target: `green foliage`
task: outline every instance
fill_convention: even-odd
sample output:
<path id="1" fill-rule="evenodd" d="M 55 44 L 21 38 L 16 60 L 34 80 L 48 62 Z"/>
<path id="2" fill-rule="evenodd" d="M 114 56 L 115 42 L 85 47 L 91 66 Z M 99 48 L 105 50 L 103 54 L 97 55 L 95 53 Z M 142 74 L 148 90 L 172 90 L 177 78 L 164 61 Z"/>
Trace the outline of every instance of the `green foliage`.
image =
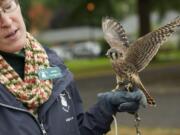
<path id="1" fill-rule="evenodd" d="M 109 59 L 107 58 L 100 58 L 96 59 L 79 59 L 67 61 L 65 62 L 66 64 L 70 69 L 71 70 L 75 72 L 84 71 L 88 71 L 100 68 L 110 67 Z"/>
<path id="2" fill-rule="evenodd" d="M 65 12 L 69 14 L 66 14 L 68 17 L 69 18 L 64 21 L 65 22 L 60 24 L 62 25 L 61 27 L 71 26 L 94 25 L 99 26 L 102 18 L 102 16 L 111 15 L 111 16 L 114 14 L 113 7 L 111 3 L 111 1 L 107 0 L 101 1 L 93 0 L 75 1 L 71 0 L 67 3 L 61 3 L 61 6 L 58 7 L 61 8 L 62 12 Z M 88 3 L 92 3 L 94 4 L 94 8 L 93 11 L 89 11 L 87 7 Z M 73 2 L 70 2 L 71 1 Z M 57 22 L 57 19 L 56 20 Z M 60 20 L 59 21 L 60 23 Z"/>
<path id="3" fill-rule="evenodd" d="M 102 17 L 107 16 L 113 16 L 121 19 L 122 18 L 126 17 L 129 14 L 134 12 L 135 6 L 134 7 L 135 1 L 133 0 L 120 0 L 122 1 L 116 0 L 106 0 L 102 1 L 96 0 L 85 0 L 83 1 L 79 0 L 73 1 L 75 0 L 69 0 L 68 2 L 64 0 L 61 0 L 60 4 L 58 9 L 61 9 L 61 12 L 65 12 L 69 14 L 66 14 L 68 19 L 65 19 L 63 23 L 62 22 L 60 19 L 62 17 L 59 17 L 59 27 L 74 26 L 86 25 L 95 26 L 100 26 Z M 88 3 L 93 3 L 95 7 L 96 8 L 92 11 L 88 11 L 87 7 Z M 58 19 L 55 19 L 56 23 L 58 24 Z"/>
<path id="4" fill-rule="evenodd" d="M 31 23 L 30 25 L 30 20 L 28 16 L 28 12 L 30 8 L 32 3 L 31 2 L 33 1 L 29 0 L 22 0 L 18 1 L 20 2 L 22 14 L 24 18 L 24 20 L 26 24 L 27 29 L 29 30 Z"/>
<path id="5" fill-rule="evenodd" d="M 69 1 L 65 0 L 39 0 L 36 2 L 41 2 L 42 3 L 51 9 L 55 10 L 59 8 L 64 8 L 68 10 L 71 10 L 72 9 L 82 2 L 81 0 L 67 0 Z"/>
<path id="6" fill-rule="evenodd" d="M 101 26 L 101 21 L 102 17 L 107 16 L 112 16 L 116 18 L 122 19 L 126 17 L 131 14 L 137 13 L 138 10 L 137 3 L 138 0 L 102 0 L 104 1 L 96 0 L 45 0 L 21 0 L 22 9 L 24 16 L 26 24 L 27 22 L 28 29 L 30 24 L 29 21 L 28 15 L 28 11 L 30 7 L 37 3 L 41 3 L 45 5 L 48 8 L 52 10 L 53 14 L 53 16 L 50 24 L 55 24 L 54 27 L 53 26 L 50 28 L 57 28 L 61 27 L 78 26 L 86 25 L 95 26 Z M 180 0 L 150 0 L 150 4 L 145 6 L 150 7 L 151 7 L 151 12 L 154 11 L 158 11 L 161 16 L 162 17 L 169 10 L 174 10 L 179 12 L 180 10 Z M 92 3 L 96 6 L 95 7 L 93 11 L 88 11 L 87 9 L 87 5 L 88 3 Z"/>
<path id="7" fill-rule="evenodd" d="M 31 0 L 33 4 L 41 3 L 42 4 L 48 7 L 53 9 L 54 8 L 59 6 L 60 2 L 59 0 Z"/>
<path id="8" fill-rule="evenodd" d="M 179 12 L 180 12 L 180 0 L 170 0 L 172 1 L 166 0 L 151 0 L 152 10 L 158 11 L 159 15 L 160 15 L 160 19 L 163 18 L 163 17 L 167 11 L 172 10 Z"/>
<path id="9" fill-rule="evenodd" d="M 158 54 L 156 59 L 159 61 L 180 61 L 180 51 L 178 50 L 168 50 L 166 51 L 162 51 L 159 53 Z"/>
<path id="10" fill-rule="evenodd" d="M 95 76 L 106 74 L 112 74 L 113 72 L 111 66 L 111 65 L 108 58 L 99 58 L 95 59 L 79 59 L 75 60 L 67 61 L 65 63 L 70 70 L 74 74 L 75 78 L 85 78 Z"/>
<path id="11" fill-rule="evenodd" d="M 124 18 L 131 14 L 135 14 L 134 13 L 136 10 L 136 5 L 135 7 L 136 3 L 136 0 L 111 0 L 113 8 L 114 8 L 114 12 L 115 12 L 114 16 L 121 19 L 122 18 Z"/>

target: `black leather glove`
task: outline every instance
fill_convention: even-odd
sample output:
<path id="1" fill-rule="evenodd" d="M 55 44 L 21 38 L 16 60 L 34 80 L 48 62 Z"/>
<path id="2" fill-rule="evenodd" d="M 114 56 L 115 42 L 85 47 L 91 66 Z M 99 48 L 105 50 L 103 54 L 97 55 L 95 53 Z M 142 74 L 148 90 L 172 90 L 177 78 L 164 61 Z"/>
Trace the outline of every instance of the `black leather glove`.
<path id="1" fill-rule="evenodd" d="M 147 103 L 147 101 L 145 96 L 142 91 L 136 88 L 135 88 L 131 91 L 133 92 L 128 92 L 128 91 L 124 89 L 113 91 L 102 93 L 100 93 L 98 94 L 99 104 L 101 108 L 101 110 L 106 112 L 107 113 L 115 114 L 117 112 L 126 112 L 133 113 L 137 112 L 141 104 L 144 107 L 146 107 Z"/>

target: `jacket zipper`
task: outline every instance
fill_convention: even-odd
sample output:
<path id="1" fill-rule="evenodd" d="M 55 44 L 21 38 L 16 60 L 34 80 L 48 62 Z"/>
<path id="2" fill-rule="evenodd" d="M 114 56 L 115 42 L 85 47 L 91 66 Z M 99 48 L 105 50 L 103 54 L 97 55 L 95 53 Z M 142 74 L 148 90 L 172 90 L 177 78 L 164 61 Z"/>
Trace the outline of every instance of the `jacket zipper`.
<path id="1" fill-rule="evenodd" d="M 39 122 L 39 120 L 37 120 L 37 118 L 31 114 L 31 113 L 24 109 L 19 108 L 8 105 L 0 103 L 0 106 L 11 109 L 20 111 L 26 113 L 27 113 L 34 119 L 41 131 L 43 135 L 47 135 L 47 133 L 44 127 L 43 122 Z"/>
<path id="2" fill-rule="evenodd" d="M 47 135 L 47 133 L 42 122 L 40 124 L 43 135 Z"/>

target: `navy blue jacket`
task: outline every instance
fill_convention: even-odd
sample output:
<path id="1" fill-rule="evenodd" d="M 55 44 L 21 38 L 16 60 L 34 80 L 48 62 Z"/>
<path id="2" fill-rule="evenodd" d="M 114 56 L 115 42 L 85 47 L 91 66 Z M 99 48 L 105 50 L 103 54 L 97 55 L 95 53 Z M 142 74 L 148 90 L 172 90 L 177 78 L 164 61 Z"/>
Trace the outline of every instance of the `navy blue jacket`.
<path id="1" fill-rule="evenodd" d="M 106 113 L 102 111 L 99 102 L 90 108 L 87 112 L 83 112 L 82 101 L 79 94 L 74 82 L 72 75 L 60 59 L 55 53 L 50 50 L 46 48 L 46 51 L 48 55 L 51 67 L 58 66 L 62 71 L 63 77 L 59 78 L 53 79 L 53 89 L 52 94 L 47 102 L 40 106 L 38 112 L 38 117 L 34 117 L 31 113 L 30 114 L 20 101 L 16 100 L 16 98 L 0 83 L 0 135 L 101 135 L 109 130 L 111 122 L 112 122 L 112 118 L 111 114 Z"/>

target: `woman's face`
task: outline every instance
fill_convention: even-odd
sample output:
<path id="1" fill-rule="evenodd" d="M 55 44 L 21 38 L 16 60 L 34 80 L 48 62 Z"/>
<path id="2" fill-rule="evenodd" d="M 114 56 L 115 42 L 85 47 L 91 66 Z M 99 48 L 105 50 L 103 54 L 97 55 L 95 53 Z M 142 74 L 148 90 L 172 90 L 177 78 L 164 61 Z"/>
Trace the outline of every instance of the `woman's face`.
<path id="1" fill-rule="evenodd" d="M 2 4 L 1 2 L 0 5 L 0 50 L 2 51 L 11 53 L 19 51 L 23 48 L 26 42 L 26 29 L 19 4 L 17 4 L 15 0 L 3 0 Z"/>

